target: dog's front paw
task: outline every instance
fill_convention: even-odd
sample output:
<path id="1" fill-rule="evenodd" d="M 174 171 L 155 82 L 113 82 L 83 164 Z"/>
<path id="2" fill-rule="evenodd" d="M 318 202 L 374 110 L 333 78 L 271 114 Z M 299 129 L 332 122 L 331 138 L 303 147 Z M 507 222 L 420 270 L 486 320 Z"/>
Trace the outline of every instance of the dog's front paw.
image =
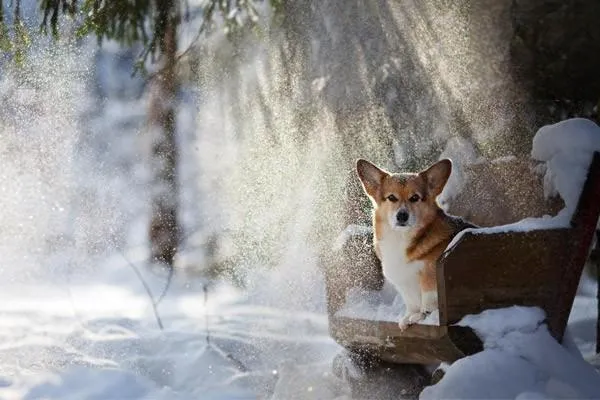
<path id="1" fill-rule="evenodd" d="M 400 329 L 403 331 L 407 329 L 409 326 L 414 324 L 424 319 L 425 315 L 421 312 L 414 312 L 410 313 L 406 313 L 401 319 L 398 324 Z"/>

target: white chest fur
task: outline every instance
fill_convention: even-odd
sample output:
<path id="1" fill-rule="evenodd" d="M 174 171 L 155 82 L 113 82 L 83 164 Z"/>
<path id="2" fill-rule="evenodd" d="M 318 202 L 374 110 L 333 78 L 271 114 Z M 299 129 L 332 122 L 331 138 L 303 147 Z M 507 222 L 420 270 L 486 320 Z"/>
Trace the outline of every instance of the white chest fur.
<path id="1" fill-rule="evenodd" d="M 378 241 L 378 245 L 382 263 L 383 273 L 385 277 L 398 291 L 401 295 L 407 308 L 407 312 L 418 312 L 421 307 L 421 290 L 420 286 L 419 273 L 424 266 L 424 262 L 420 261 L 407 261 L 406 250 L 409 244 L 410 236 L 411 233 L 409 229 L 395 230 L 387 229 Z"/>

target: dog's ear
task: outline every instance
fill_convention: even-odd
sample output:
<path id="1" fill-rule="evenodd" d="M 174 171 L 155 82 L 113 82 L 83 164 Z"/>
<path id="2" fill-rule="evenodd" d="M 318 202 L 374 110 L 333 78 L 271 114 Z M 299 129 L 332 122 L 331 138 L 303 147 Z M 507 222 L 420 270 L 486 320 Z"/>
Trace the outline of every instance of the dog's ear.
<path id="1" fill-rule="evenodd" d="M 451 173 L 452 167 L 452 162 L 448 159 L 442 159 L 425 170 L 418 174 L 423 177 L 427 185 L 428 195 L 433 197 L 435 199 L 442 191 Z"/>
<path id="2" fill-rule="evenodd" d="M 389 174 L 368 161 L 362 159 L 358 159 L 356 165 L 356 170 L 365 191 L 372 199 L 377 199 L 380 189 L 383 178 Z"/>

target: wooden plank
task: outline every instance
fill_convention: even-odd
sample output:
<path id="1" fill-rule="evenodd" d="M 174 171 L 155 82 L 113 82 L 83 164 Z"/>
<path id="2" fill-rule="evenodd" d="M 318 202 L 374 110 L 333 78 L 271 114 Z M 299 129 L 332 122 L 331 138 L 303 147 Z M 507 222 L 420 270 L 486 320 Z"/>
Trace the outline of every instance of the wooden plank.
<path id="1" fill-rule="evenodd" d="M 388 338 L 388 342 L 393 344 L 393 348 L 387 347 L 381 353 L 381 359 L 392 362 L 408 362 L 424 364 L 431 364 L 439 362 L 453 362 L 459 359 L 483 350 L 482 342 L 470 328 L 466 327 L 450 326 L 452 327 L 439 327 L 447 330 L 446 334 L 437 339 L 416 337 L 412 338 L 398 337 L 392 337 Z"/>
<path id="2" fill-rule="evenodd" d="M 560 278 L 561 283 L 557 289 L 556 306 L 556 315 L 548 321 L 551 331 L 556 333 L 556 337 L 561 340 L 564 333 L 584 266 L 587 259 L 600 213 L 600 153 L 595 152 L 588 173 L 587 178 L 581 193 L 576 211 L 572 218 L 571 224 L 572 228 L 571 244 L 567 250 L 567 262 Z"/>
<path id="3" fill-rule="evenodd" d="M 345 317 L 334 317 L 331 321 L 335 327 L 337 335 L 346 339 L 353 340 L 359 337 L 364 338 L 378 344 L 385 344 L 385 340 L 390 337 L 412 338 L 416 337 L 428 339 L 438 339 L 446 335 L 448 329 L 444 326 L 428 325 L 416 324 L 403 331 L 399 328 L 398 323 L 389 321 L 379 321 Z"/>
<path id="4" fill-rule="evenodd" d="M 562 271 L 567 261 L 564 249 L 569 243 L 569 229 L 555 229 L 535 231 L 478 234 L 466 232 L 453 248 L 443 254 L 438 264 L 438 285 L 440 316 L 440 324 L 445 325 L 454 324 L 468 314 L 477 314 L 486 309 L 500 308 L 514 305 L 537 306 L 545 310 L 550 319 L 555 315 L 556 294 L 561 283 Z"/>
<path id="5" fill-rule="evenodd" d="M 451 362 L 482 349 L 481 341 L 477 337 L 469 328 L 426 325 L 416 324 L 401 332 L 396 322 L 382 321 L 376 321 L 343 317 L 336 317 L 330 321 L 330 330 L 333 338 L 339 343 L 352 351 L 391 362 L 402 363 L 415 363 L 426 364 L 444 361 Z"/>
<path id="6" fill-rule="evenodd" d="M 399 363 L 434 364 L 440 362 L 453 362 L 465 356 L 452 342 L 447 335 L 439 339 L 405 338 L 390 338 L 389 342 L 393 347 L 386 347 L 380 354 L 380 358 L 385 361 Z"/>

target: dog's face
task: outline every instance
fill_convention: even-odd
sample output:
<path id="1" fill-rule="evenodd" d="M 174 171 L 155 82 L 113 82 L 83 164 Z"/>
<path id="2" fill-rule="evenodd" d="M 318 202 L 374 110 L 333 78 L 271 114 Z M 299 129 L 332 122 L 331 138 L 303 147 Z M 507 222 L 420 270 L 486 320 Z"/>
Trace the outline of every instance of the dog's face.
<path id="1" fill-rule="evenodd" d="M 377 221 L 388 224 L 393 230 L 402 230 L 416 226 L 425 225 L 436 217 L 438 207 L 435 199 L 442 191 L 450 175 L 452 166 L 451 161 L 447 159 L 439 161 L 420 173 L 408 173 L 394 174 L 384 171 L 368 161 L 360 159 L 357 163 L 357 172 L 364 189 L 374 204 Z"/>

